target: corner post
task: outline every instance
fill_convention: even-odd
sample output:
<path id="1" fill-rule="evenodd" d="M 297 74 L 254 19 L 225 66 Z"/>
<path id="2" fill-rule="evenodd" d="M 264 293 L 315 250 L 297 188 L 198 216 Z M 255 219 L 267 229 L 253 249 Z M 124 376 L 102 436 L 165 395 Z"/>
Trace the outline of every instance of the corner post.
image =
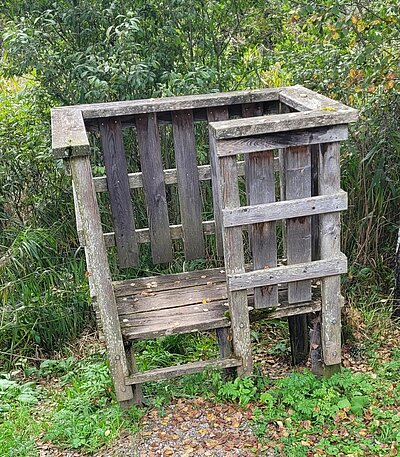
<path id="1" fill-rule="evenodd" d="M 341 309 L 340 276 L 325 277 L 321 281 L 321 325 L 322 351 L 325 375 L 328 376 L 340 370 L 341 364 Z M 333 143 L 321 144 L 320 148 L 319 163 L 319 172 L 318 183 L 319 195 L 329 195 L 340 191 L 340 142 Z M 320 253 L 321 260 L 328 259 L 340 256 L 340 233 L 341 229 L 340 218 L 340 212 L 321 214 L 319 218 Z"/>

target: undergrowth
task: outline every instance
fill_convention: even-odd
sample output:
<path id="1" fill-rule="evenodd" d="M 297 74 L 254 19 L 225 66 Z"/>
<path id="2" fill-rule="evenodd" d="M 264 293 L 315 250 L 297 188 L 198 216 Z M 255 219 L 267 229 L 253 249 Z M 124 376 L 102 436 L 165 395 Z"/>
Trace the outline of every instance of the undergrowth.
<path id="1" fill-rule="evenodd" d="M 374 371 L 353 373 L 348 368 L 328 379 L 319 380 L 306 369 L 296 372 L 276 381 L 260 375 L 229 381 L 224 381 L 220 372 L 209 371 L 173 380 L 145 384 L 147 408 L 132 407 L 123 413 L 115 399 L 104 353 L 98 353 L 81 362 L 72 357 L 58 361 L 45 361 L 38 367 L 26 367 L 22 372 L 0 377 L 0 453 L 5 456 L 38 456 L 37 441 L 50 443 L 62 449 L 74 449 L 92 453 L 114 441 L 123 430 L 134 433 L 140 429 L 140 420 L 150 408 L 157 407 L 159 415 L 163 415 L 165 406 L 174 398 L 190 398 L 201 396 L 212 402 L 233 402 L 244 408 L 252 408 L 252 426 L 259 439 L 280 455 L 290 456 L 325 455 L 386 456 L 393 455 L 400 443 L 400 387 L 398 380 L 400 369 L 400 351 L 396 348 L 386 362 L 370 359 Z"/>

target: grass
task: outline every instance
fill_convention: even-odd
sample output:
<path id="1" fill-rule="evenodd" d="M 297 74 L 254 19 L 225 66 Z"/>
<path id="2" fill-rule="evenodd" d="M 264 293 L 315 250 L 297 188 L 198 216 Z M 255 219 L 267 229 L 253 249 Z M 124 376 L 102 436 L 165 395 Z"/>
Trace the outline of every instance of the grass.
<path id="1" fill-rule="evenodd" d="M 398 379 L 400 372 L 400 350 L 395 348 L 389 353 L 387 349 L 383 361 L 379 346 L 380 335 L 375 336 L 366 342 L 365 354 L 372 369 L 367 372 L 354 373 L 347 369 L 327 380 L 318 380 L 307 370 L 294 371 L 288 376 L 275 380 L 259 375 L 224 383 L 219 372 L 206 372 L 172 380 L 145 384 L 145 394 L 150 404 L 144 409 L 133 408 L 122 413 L 115 399 L 104 350 L 79 360 L 72 356 L 58 360 L 45 360 L 38 366 L 25 365 L 11 374 L 3 374 L 0 379 L 0 456 L 34 456 L 39 454 L 39 443 L 44 442 L 62 449 L 82 451 L 91 454 L 106 446 L 111 446 L 123 431 L 135 434 L 140 427 L 140 420 L 154 406 L 162 416 L 164 407 L 175 398 L 191 398 L 201 396 L 212 402 L 230 402 L 242 407 L 251 408 L 253 412 L 252 426 L 259 439 L 280 455 L 292 456 L 323 455 L 388 456 L 400 443 L 400 386 Z M 183 337 L 170 337 L 149 342 L 148 347 L 139 347 L 138 363 L 144 369 L 173 362 L 177 363 L 211 355 L 217 350 L 213 338 L 190 335 Z M 262 348 L 263 342 L 257 344 L 257 349 L 269 357 L 282 357 L 287 355 L 272 340 L 270 346 Z M 278 323 L 277 331 L 281 336 L 282 330 Z"/>

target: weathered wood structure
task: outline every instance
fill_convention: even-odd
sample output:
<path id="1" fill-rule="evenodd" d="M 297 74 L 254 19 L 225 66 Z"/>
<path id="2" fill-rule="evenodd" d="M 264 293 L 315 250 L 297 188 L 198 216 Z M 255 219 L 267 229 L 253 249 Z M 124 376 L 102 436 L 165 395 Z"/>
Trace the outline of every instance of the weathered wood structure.
<path id="1" fill-rule="evenodd" d="M 285 88 L 74 106 L 52 109 L 53 150 L 56 158 L 67 161 L 72 177 L 79 240 L 85 248 L 91 295 L 95 299 L 101 330 L 105 340 L 117 397 L 122 404 L 141 401 L 141 383 L 200 371 L 207 367 L 234 370 L 241 376 L 252 373 L 249 314 L 265 309 L 269 318 L 288 317 L 295 363 L 308 355 L 307 313 L 321 312 L 323 362 L 327 366 L 340 365 L 340 274 L 346 273 L 346 259 L 340 250 L 340 212 L 347 208 L 347 195 L 340 187 L 339 142 L 347 138 L 347 124 L 358 119 L 355 110 L 299 86 Z M 216 329 L 221 358 L 138 373 L 131 349 L 132 340 Z M 139 267 L 141 244 L 150 244 L 153 264 L 172 262 L 181 245 L 183 239 L 183 254 L 187 261 L 211 256 L 212 251 L 223 267 L 113 281 L 107 249 L 114 249 L 120 268 Z M 208 163 L 200 165 L 195 124 L 208 125 Z M 108 193 L 113 231 L 105 233 L 99 210 L 98 196 Z M 132 198 L 132 191 L 143 191 L 148 226 L 140 226 L 138 220 L 139 199 Z M 174 151 L 171 169 L 165 162 L 165 139 L 160 133 L 165 126 L 170 129 L 170 149 Z M 212 191 L 213 217 L 207 217 L 202 185 L 208 182 Z M 97 153 L 106 175 L 93 177 L 91 161 Z M 130 173 L 131 154 L 137 154 L 137 170 Z M 127 132 L 135 134 L 134 147 L 125 140 Z M 171 223 L 171 210 L 180 214 L 177 223 Z M 170 186 L 175 188 L 175 199 L 171 200 Z M 216 240 L 216 246 L 212 248 L 206 238 Z M 101 153 L 96 152 L 96 141 L 101 144 Z M 284 258 L 278 259 L 279 250 Z"/>

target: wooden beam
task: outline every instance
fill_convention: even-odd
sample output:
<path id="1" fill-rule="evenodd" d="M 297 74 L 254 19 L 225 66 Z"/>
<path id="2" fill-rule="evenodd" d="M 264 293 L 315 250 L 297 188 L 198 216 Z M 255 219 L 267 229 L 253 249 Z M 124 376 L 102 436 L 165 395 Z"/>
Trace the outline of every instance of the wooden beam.
<path id="1" fill-rule="evenodd" d="M 302 263 L 261 270 L 232 274 L 228 274 L 228 283 L 231 291 L 235 291 L 242 290 L 254 287 L 270 286 L 288 282 L 292 282 L 304 280 L 309 280 L 319 278 L 326 276 L 335 276 L 347 272 L 347 261 L 346 256 L 342 255 L 328 260 L 322 260 L 311 262 Z"/>
<path id="2" fill-rule="evenodd" d="M 84 119 L 88 119 L 147 113 L 171 111 L 189 109 L 214 107 L 255 102 L 261 102 L 279 99 L 278 89 L 273 88 L 256 90 L 229 92 L 225 92 L 206 94 L 159 98 L 102 103 L 79 105 L 73 107 L 82 110 Z"/>
<path id="3" fill-rule="evenodd" d="M 347 193 L 343 191 L 339 191 L 338 193 L 327 196 L 319 196 L 293 200 L 287 200 L 276 202 L 242 207 L 230 210 L 223 210 L 223 221 L 225 227 L 242 226 L 242 225 L 253 224 L 284 219 L 288 219 L 340 211 L 347 209 Z"/>
<path id="4" fill-rule="evenodd" d="M 93 186 L 90 160 L 88 156 L 71 157 L 70 163 L 80 217 L 85 240 L 87 253 L 92 269 L 89 273 L 91 275 L 101 317 L 103 331 L 107 344 L 107 350 L 111 373 L 113 378 L 116 394 L 118 401 L 124 401 L 133 399 L 133 392 L 131 387 L 125 385 L 125 377 L 129 375 L 118 315 L 116 303 L 111 280 L 111 276 L 103 236 L 98 207 Z"/>
<path id="5" fill-rule="evenodd" d="M 357 111 L 349 109 L 344 110 L 330 111 L 318 110 L 280 114 L 255 118 L 237 119 L 221 122 L 211 122 L 209 127 L 217 140 L 228 139 L 281 132 L 314 128 L 343 124 L 356 121 L 358 117 Z"/>
<path id="6" fill-rule="evenodd" d="M 252 153 L 278 149 L 293 146 L 297 146 L 326 143 L 337 141 L 342 141 L 348 139 L 348 129 L 346 125 L 331 126 L 316 128 L 311 128 L 307 130 L 302 130 L 274 133 L 228 140 L 220 140 L 218 150 L 219 155 L 223 156 Z"/>
<path id="7" fill-rule="evenodd" d="M 321 284 L 321 296 L 322 300 L 321 323 L 322 347 L 323 358 L 325 365 L 339 365 L 341 362 L 341 326 L 340 285 L 340 275 L 322 279 Z M 319 157 L 319 193 L 322 195 L 330 195 L 338 190 L 340 185 L 340 143 L 333 143 L 328 145 L 322 145 Z M 335 213 L 325 214 L 320 216 L 320 253 L 321 259 L 329 259 L 338 255 L 340 251 L 340 233 L 341 229 L 340 218 L 340 212 Z M 340 273 L 346 273 L 346 270 Z"/>
<path id="8" fill-rule="evenodd" d="M 207 369 L 221 369 L 240 366 L 241 362 L 239 360 L 232 358 L 227 359 L 223 359 L 209 360 L 162 368 L 155 369 L 144 372 L 134 374 L 126 379 L 126 384 L 139 384 L 150 381 L 154 381 L 174 378 L 179 376 L 197 373 Z"/>

